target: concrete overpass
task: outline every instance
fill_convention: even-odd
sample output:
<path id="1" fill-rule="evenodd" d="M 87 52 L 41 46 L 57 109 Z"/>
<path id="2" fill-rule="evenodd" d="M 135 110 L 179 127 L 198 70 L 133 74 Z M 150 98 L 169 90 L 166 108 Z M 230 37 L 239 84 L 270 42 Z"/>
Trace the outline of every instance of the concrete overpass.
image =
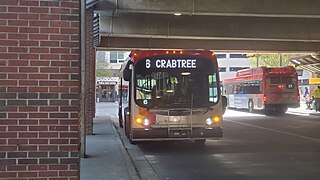
<path id="1" fill-rule="evenodd" d="M 147 49 L 151 48 L 206 49 L 234 51 L 284 52 L 318 52 L 320 45 L 320 12 L 318 7 L 320 7 L 320 1 L 316 0 L 244 0 L 240 1 L 236 0 L 99 0 L 95 5 L 95 13 L 100 13 L 100 28 L 101 42 L 98 48 L 111 49 L 129 49 L 136 48 Z M 175 16 L 174 13 L 180 13 L 182 16 Z"/>

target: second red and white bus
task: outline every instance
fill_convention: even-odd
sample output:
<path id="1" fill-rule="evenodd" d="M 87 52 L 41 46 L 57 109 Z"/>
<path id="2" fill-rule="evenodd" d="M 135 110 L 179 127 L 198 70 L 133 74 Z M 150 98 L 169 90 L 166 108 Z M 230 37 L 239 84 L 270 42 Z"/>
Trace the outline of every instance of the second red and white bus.
<path id="1" fill-rule="evenodd" d="M 251 112 L 254 110 L 265 110 L 266 113 L 270 113 L 281 114 L 286 112 L 289 107 L 300 107 L 300 100 L 298 88 L 298 80 L 296 71 L 294 67 L 288 66 L 289 67 L 269 68 L 265 67 L 261 67 L 250 69 L 241 70 L 236 73 L 236 77 L 223 80 L 223 92 L 226 96 L 228 100 L 227 106 L 233 108 L 247 108 Z"/>

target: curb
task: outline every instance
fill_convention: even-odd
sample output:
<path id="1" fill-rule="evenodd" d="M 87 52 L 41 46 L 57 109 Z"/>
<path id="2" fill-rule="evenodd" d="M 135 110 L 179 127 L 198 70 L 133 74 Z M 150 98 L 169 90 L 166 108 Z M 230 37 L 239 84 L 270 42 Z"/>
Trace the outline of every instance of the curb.
<path id="1" fill-rule="evenodd" d="M 136 169 L 132 161 L 132 160 L 129 155 L 125 148 L 125 147 L 120 137 L 120 135 L 116 129 L 116 125 L 113 123 L 111 124 L 113 124 L 112 128 L 116 136 L 116 140 L 119 146 L 120 150 L 120 151 L 126 162 L 127 168 L 128 166 L 128 171 L 130 175 L 132 180 L 139 180 L 142 178 L 140 178 Z"/>
<path id="2" fill-rule="evenodd" d="M 311 116 L 320 116 L 320 113 L 313 112 L 308 114 Z"/>
<path id="3" fill-rule="evenodd" d="M 130 175 L 132 175 L 132 179 L 137 180 L 160 180 L 159 176 L 158 175 L 153 168 L 149 163 L 144 157 L 142 159 L 143 153 L 139 150 L 134 150 L 130 153 L 128 150 L 124 141 L 119 130 L 120 128 L 117 123 L 118 122 L 118 118 L 112 115 L 111 114 L 111 118 L 113 123 L 113 129 L 117 134 L 116 138 L 122 152 L 121 152 L 124 156 L 124 157 L 127 162 L 129 168 L 128 170 Z"/>

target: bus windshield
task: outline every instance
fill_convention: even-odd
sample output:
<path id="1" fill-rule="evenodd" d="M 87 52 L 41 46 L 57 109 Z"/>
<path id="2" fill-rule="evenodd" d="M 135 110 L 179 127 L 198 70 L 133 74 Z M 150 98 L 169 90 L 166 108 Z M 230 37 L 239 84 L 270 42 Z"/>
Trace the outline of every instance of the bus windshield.
<path id="1" fill-rule="evenodd" d="M 292 77 L 284 77 L 280 76 L 282 77 L 276 77 L 270 78 L 270 84 L 292 84 L 292 82 L 294 78 Z"/>
<path id="2" fill-rule="evenodd" d="M 182 107 L 199 108 L 207 108 L 218 102 L 218 78 L 214 66 L 201 70 L 199 69 L 167 69 L 155 70 L 157 69 L 149 70 L 140 70 L 137 64 L 135 79 L 136 79 L 135 92 L 136 103 L 140 106 L 146 106 L 152 108 L 178 108 Z M 210 67 L 212 61 L 206 61 Z"/>

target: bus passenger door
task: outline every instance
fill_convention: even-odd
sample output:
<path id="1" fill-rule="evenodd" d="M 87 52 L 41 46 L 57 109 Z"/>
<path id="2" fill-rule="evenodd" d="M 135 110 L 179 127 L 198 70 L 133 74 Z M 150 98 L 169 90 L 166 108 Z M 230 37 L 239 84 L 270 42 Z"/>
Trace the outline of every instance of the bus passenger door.
<path id="1" fill-rule="evenodd" d="M 235 107 L 235 103 L 233 102 L 235 102 L 234 95 L 235 94 L 230 94 L 228 98 L 229 107 Z"/>

